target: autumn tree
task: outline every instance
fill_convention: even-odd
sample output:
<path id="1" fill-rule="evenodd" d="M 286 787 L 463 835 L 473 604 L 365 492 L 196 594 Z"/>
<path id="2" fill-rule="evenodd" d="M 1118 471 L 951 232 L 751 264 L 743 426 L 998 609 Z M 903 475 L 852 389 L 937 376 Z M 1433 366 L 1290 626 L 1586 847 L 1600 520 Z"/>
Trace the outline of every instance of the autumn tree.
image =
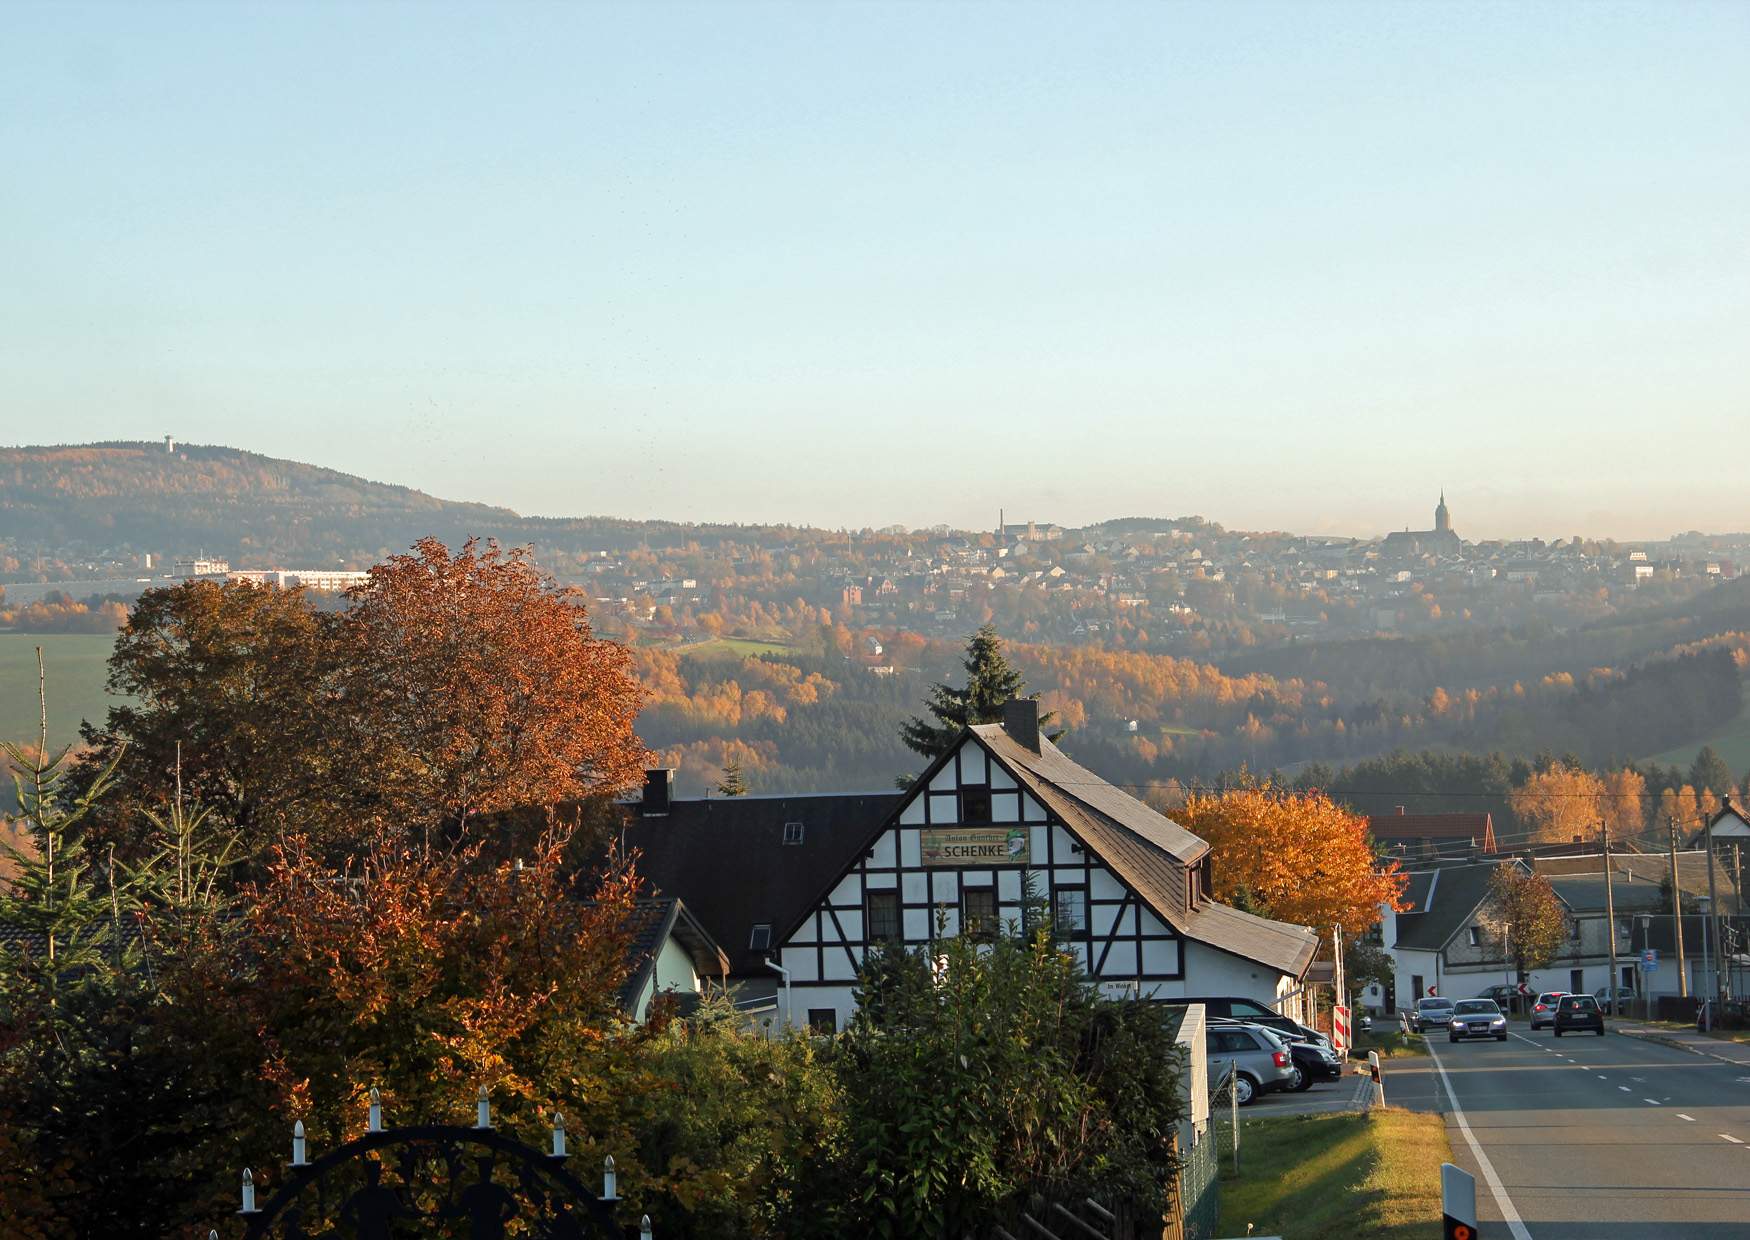
<path id="1" fill-rule="evenodd" d="M 1604 785 L 1599 777 L 1577 766 L 1557 763 L 1544 770 L 1533 772 L 1523 784 L 1509 792 L 1509 804 L 1518 820 L 1532 835 L 1533 843 L 1569 843 L 1576 839 L 1590 840 L 1598 834 Z"/>
<path id="2" fill-rule="evenodd" d="M 1504 939 L 1509 958 L 1513 961 L 1518 978 L 1524 979 L 1530 971 L 1546 967 L 1554 959 L 1567 938 L 1567 924 L 1562 905 L 1547 877 L 1533 873 L 1514 862 L 1498 865 L 1491 878 L 1485 918 L 1498 937 Z"/>
<path id="3" fill-rule="evenodd" d="M 1600 810 L 1605 822 L 1610 826 L 1613 840 L 1621 841 L 1642 833 L 1646 826 L 1646 779 L 1641 773 L 1629 767 L 1605 772 L 1601 777 Z"/>
<path id="4" fill-rule="evenodd" d="M 901 726 L 901 738 L 911 750 L 931 759 L 944 752 L 966 726 L 1000 721 L 1004 703 L 1022 696 L 1025 685 L 1022 675 L 1003 654 L 1002 642 L 993 625 L 983 625 L 968 642 L 963 665 L 968 678 L 964 688 L 941 683 L 934 685 L 925 706 L 934 723 L 916 716 Z M 1042 725 L 1051 719 L 1048 714 L 1040 719 Z"/>
<path id="5" fill-rule="evenodd" d="M 1366 819 L 1315 790 L 1295 791 L 1265 782 L 1252 782 L 1222 793 L 1192 793 L 1173 817 L 1210 843 L 1215 897 L 1230 901 L 1244 892 L 1256 911 L 1273 918 L 1311 926 L 1325 937 L 1339 924 L 1348 938 L 1355 939 L 1380 920 L 1381 905 L 1397 908 L 1406 881 L 1394 861 L 1381 866 L 1373 854 Z"/>

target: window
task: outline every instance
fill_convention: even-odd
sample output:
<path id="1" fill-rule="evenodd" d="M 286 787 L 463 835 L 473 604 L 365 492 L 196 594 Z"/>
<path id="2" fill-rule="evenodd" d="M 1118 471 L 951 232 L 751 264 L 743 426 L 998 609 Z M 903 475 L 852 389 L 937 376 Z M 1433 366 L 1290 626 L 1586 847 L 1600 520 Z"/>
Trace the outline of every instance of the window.
<path id="1" fill-rule="evenodd" d="M 749 943 L 749 950 L 763 951 L 769 949 L 771 941 L 771 926 L 768 922 L 752 925 Z"/>
<path id="2" fill-rule="evenodd" d="M 997 928 L 997 909 L 995 888 L 990 887 L 967 887 L 962 889 L 962 931 L 970 937 L 993 938 Z"/>
<path id="3" fill-rule="evenodd" d="M 1469 945 L 1473 947 L 1481 946 L 1482 938 L 1481 927 L 1473 925 L 1468 928 Z"/>
<path id="4" fill-rule="evenodd" d="M 963 789 L 961 796 L 961 822 L 971 824 L 986 824 L 992 821 L 992 798 L 988 789 Z"/>
<path id="5" fill-rule="evenodd" d="M 800 822 L 786 822 L 783 827 L 782 844 L 789 846 L 798 846 L 802 844 L 804 839 L 804 824 Z"/>
<path id="6" fill-rule="evenodd" d="M 1054 887 L 1053 895 L 1054 924 L 1059 935 L 1066 936 L 1085 934 L 1087 930 L 1087 893 L 1085 887 Z"/>
<path id="7" fill-rule="evenodd" d="M 809 1009 L 807 1015 L 808 1026 L 811 1033 L 818 1035 L 831 1035 L 837 1033 L 837 1014 L 836 1009 Z"/>
<path id="8" fill-rule="evenodd" d="M 1213 1031 L 1214 1048 L 1217 1052 L 1226 1054 L 1241 1053 L 1259 1049 L 1257 1041 L 1248 1031 L 1224 1029 Z"/>
<path id="9" fill-rule="evenodd" d="M 872 942 L 885 942 L 898 941 L 901 937 L 901 922 L 899 894 L 896 890 L 868 891 L 866 907 L 868 939 Z"/>
<path id="10" fill-rule="evenodd" d="M 1570 923 L 1570 939 L 1575 942 L 1580 942 L 1582 931 L 1580 920 L 1576 919 Z"/>

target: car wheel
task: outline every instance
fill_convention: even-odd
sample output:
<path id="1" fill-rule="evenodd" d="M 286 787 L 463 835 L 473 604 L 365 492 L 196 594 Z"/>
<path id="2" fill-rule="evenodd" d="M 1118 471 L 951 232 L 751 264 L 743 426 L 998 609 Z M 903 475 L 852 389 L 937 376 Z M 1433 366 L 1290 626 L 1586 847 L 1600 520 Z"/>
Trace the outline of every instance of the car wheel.
<path id="1" fill-rule="evenodd" d="M 1554 1037 L 1559 1038 L 1562 1032 L 1559 1028 L 1554 1028 L 1552 1031 Z"/>
<path id="2" fill-rule="evenodd" d="M 1449 1035 L 1449 1042 L 1455 1044 L 1461 1039 L 1456 1035 Z"/>
<path id="3" fill-rule="evenodd" d="M 1596 1032 L 1598 1036 L 1605 1036 L 1605 1030 L 1603 1027 L 1599 1027 Z"/>
<path id="4" fill-rule="evenodd" d="M 1241 1106 L 1248 1106 L 1254 1101 L 1257 1093 L 1257 1088 L 1251 1077 L 1241 1074 L 1235 1077 L 1234 1087 L 1237 1104 Z"/>
<path id="5" fill-rule="evenodd" d="M 1507 1034 L 1504 1033 L 1496 1035 L 1496 1040 L 1504 1042 L 1507 1040 Z"/>
<path id="6" fill-rule="evenodd" d="M 1315 1082 L 1311 1073 L 1299 1065 L 1294 1065 L 1294 1071 L 1295 1075 L 1290 1087 L 1293 1092 L 1304 1092 L 1310 1089 Z"/>

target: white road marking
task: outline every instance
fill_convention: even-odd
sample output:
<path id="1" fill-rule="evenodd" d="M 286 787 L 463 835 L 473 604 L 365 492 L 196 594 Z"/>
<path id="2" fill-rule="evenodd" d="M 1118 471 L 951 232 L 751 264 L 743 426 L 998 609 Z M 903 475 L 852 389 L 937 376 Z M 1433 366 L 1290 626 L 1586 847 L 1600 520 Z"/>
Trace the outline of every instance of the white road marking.
<path id="1" fill-rule="evenodd" d="M 1651 1105 L 1658 1106 L 1662 1104 L 1659 1101 L 1649 1098 L 1645 1098 L 1644 1101 Z"/>
<path id="2" fill-rule="evenodd" d="M 1695 1118 L 1686 1114 L 1680 1113 L 1676 1113 L 1678 1118 L 1690 1122 L 1696 1122 Z"/>
<path id="3" fill-rule="evenodd" d="M 1452 1107 L 1452 1113 L 1478 1165 L 1514 1240 L 1533 1240 L 1513 1204 L 1491 1162 L 1474 1135 L 1460 1106 L 1448 1075 L 1438 1055 L 1430 1044 L 1428 1049 L 1438 1071 Z"/>
<path id="4" fill-rule="evenodd" d="M 1619 1085 L 1618 1088 L 1623 1092 L 1631 1092 L 1627 1086 L 1623 1086 Z"/>
<path id="5" fill-rule="evenodd" d="M 1734 1144 L 1745 1144 L 1740 1139 L 1728 1134 L 1717 1134 L 1723 1139 Z"/>
<path id="6" fill-rule="evenodd" d="M 1597 1074 L 1599 1080 L 1604 1080 L 1608 1079 L 1605 1074 Z"/>

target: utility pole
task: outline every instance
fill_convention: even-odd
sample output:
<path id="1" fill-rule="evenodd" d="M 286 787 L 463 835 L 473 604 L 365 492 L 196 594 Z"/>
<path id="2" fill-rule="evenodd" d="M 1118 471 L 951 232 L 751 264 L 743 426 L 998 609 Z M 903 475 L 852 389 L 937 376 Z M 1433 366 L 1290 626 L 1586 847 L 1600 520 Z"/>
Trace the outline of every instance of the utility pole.
<path id="1" fill-rule="evenodd" d="M 1607 925 L 1609 960 L 1608 986 L 1607 993 L 1609 999 L 1608 1010 L 1615 1015 L 1618 1007 L 1618 971 L 1615 932 L 1612 865 L 1608 821 L 1601 821 L 1604 866 L 1606 883 Z"/>
<path id="2" fill-rule="evenodd" d="M 1709 899 L 1709 928 L 1714 948 L 1714 952 L 1709 991 L 1710 1011 L 1709 1027 L 1713 1023 L 1711 1017 L 1719 1011 L 1717 1004 L 1721 993 L 1720 980 L 1719 953 L 1722 945 L 1719 929 L 1715 871 L 1715 859 L 1712 841 L 1713 814 L 1704 820 L 1704 829 Z"/>
<path id="3" fill-rule="evenodd" d="M 1687 999 L 1689 992 L 1683 934 L 1681 890 L 1678 878 L 1676 829 L 1674 815 L 1668 815 L 1670 870 L 1670 882 L 1674 909 L 1673 916 L 1676 959 L 1680 996 Z"/>

